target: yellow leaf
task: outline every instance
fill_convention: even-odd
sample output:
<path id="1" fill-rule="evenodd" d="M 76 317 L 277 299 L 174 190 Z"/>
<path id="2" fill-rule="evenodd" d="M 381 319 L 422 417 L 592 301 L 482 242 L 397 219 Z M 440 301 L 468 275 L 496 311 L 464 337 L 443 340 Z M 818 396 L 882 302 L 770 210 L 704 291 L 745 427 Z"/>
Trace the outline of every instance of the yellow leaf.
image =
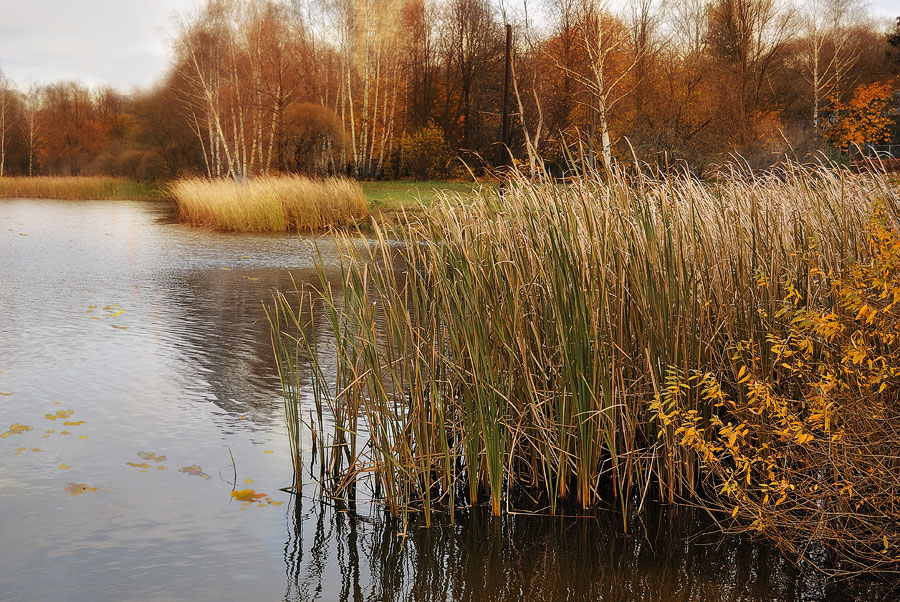
<path id="1" fill-rule="evenodd" d="M 166 455 L 157 455 L 152 452 L 142 451 L 137 453 L 140 458 L 147 461 L 154 461 L 158 463 L 166 460 Z"/>
<path id="2" fill-rule="evenodd" d="M 199 465 L 190 465 L 192 466 L 182 467 L 178 471 L 192 476 L 197 476 L 201 477 L 205 479 L 211 479 L 211 477 L 203 471 Z"/>
<path id="3" fill-rule="evenodd" d="M 252 489 L 242 489 L 242 490 L 231 491 L 231 496 L 238 501 L 251 502 L 267 497 L 265 493 L 257 493 Z"/>
<path id="4" fill-rule="evenodd" d="M 67 492 L 74 496 L 83 494 L 86 492 L 92 492 L 97 491 L 99 487 L 88 486 L 83 483 L 69 483 L 65 490 Z"/>
<path id="5" fill-rule="evenodd" d="M 68 418 L 75 412 L 71 410 L 60 410 L 53 414 L 46 414 L 45 416 L 46 420 L 55 421 L 59 418 Z"/>
<path id="6" fill-rule="evenodd" d="M 9 430 L 1 434 L 0 433 L 0 437 L 5 438 L 15 434 L 21 434 L 32 430 L 31 426 L 15 423 L 9 426 Z"/>
<path id="7" fill-rule="evenodd" d="M 60 469 L 67 469 L 71 468 L 69 466 L 64 464 L 61 464 L 57 467 Z"/>

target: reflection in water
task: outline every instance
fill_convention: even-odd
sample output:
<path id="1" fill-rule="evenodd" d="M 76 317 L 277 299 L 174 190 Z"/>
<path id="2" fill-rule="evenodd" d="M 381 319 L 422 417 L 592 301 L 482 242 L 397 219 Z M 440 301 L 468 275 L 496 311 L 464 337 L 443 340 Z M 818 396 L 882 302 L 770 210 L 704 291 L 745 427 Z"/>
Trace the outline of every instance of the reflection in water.
<path id="1" fill-rule="evenodd" d="M 853 589 L 800 573 L 774 550 L 739 537 L 721 537 L 700 517 L 661 508 L 648 512 L 643 525 L 635 524 L 628 533 L 622 533 L 616 514 L 602 514 L 590 519 L 523 515 L 492 518 L 487 508 L 465 513 L 457 524 L 424 528 L 410 527 L 408 537 L 401 537 L 402 524 L 384 515 L 373 519 L 308 498 L 299 498 L 288 518 L 288 538 L 285 547 L 287 586 L 284 601 L 335 600 L 346 602 L 407 600 L 421 602 L 469 601 L 473 602 L 535 600 L 672 601 L 823 601 L 891 599 L 874 584 L 854 584 Z"/>

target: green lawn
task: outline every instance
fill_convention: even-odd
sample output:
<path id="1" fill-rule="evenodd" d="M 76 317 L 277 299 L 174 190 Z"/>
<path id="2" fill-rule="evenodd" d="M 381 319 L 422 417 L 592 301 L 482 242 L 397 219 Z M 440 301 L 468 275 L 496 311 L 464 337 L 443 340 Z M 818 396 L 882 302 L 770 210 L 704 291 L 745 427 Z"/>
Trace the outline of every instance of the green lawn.
<path id="1" fill-rule="evenodd" d="M 371 182 L 360 182 L 369 204 L 370 213 L 382 220 L 395 218 L 403 210 L 415 212 L 420 205 L 429 205 L 443 193 L 467 195 L 480 185 L 472 182 L 422 181 L 373 181 Z"/>

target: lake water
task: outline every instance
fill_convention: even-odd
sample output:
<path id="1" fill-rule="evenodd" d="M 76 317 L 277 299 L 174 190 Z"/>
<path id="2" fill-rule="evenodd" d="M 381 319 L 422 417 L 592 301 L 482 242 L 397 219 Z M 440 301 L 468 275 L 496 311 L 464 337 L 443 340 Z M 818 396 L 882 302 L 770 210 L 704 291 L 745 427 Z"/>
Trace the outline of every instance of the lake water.
<path id="1" fill-rule="evenodd" d="M 315 262 L 320 257 L 330 275 L 338 274 L 338 259 L 328 238 L 217 234 L 177 225 L 166 203 L 0 200 L 0 431 L 8 430 L 0 445 L 0 600 L 193 600 L 729 600 L 803 600 L 878 599 L 866 586 L 835 586 L 801 575 L 775 552 L 746 540 L 701 534 L 705 523 L 664 510 L 649 512 L 645 525 L 624 533 L 615 514 L 582 519 L 517 515 L 494 520 L 480 509 L 463 513 L 459 523 L 426 529 L 413 526 L 407 538 L 376 508 L 353 513 L 318 502 L 310 490 L 298 498 L 282 491 L 292 477 L 280 392 L 263 311 L 275 288 L 292 289 L 292 279 L 316 281 Z M 253 504 L 233 498 L 234 489 L 267 495 Z"/>

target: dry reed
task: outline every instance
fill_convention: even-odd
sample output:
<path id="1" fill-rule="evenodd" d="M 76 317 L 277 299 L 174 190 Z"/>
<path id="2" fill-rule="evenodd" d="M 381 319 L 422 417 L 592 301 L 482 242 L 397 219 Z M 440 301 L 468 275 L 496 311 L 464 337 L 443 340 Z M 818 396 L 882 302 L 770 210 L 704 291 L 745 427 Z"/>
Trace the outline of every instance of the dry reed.
<path id="1" fill-rule="evenodd" d="M 169 189 L 178 207 L 180 217 L 189 224 L 227 231 L 242 231 L 251 232 L 316 231 L 332 226 L 347 226 L 367 216 L 366 201 L 359 184 L 352 180 L 336 178 L 315 180 L 299 176 L 257 177 L 240 183 L 232 180 L 184 179 L 170 184 Z"/>
<path id="2" fill-rule="evenodd" d="M 151 200 L 164 198 L 160 190 L 149 188 L 138 182 L 124 178 L 101 176 L 70 176 L 64 177 L 41 176 L 37 177 L 0 177 L 0 198 L 31 198 L 73 200 Z"/>
<path id="3" fill-rule="evenodd" d="M 765 315 L 774 315 L 785 295 L 785 281 L 801 303 L 824 298 L 808 257 L 815 251 L 816 269 L 838 273 L 867 253 L 865 226 L 876 198 L 882 203 L 888 220 L 896 221 L 900 200 L 897 189 L 886 176 L 790 165 L 761 177 L 732 169 L 708 185 L 682 176 L 655 178 L 623 174 L 588 178 L 565 185 L 517 180 L 501 195 L 486 190 L 468 199 L 447 199 L 400 226 L 375 227 L 374 244 L 362 248 L 347 234 L 337 236 L 344 255 L 343 286 L 332 286 L 323 274 L 319 290 L 303 289 L 300 303 L 280 293 L 270 315 L 299 476 L 301 427 L 311 430 L 321 486 L 328 495 L 355 500 L 357 482 L 366 482 L 394 515 L 422 512 L 428 524 L 434 511 L 487 501 L 496 515 L 523 493 L 555 513 L 562 502 L 584 507 L 617 500 L 625 518 L 632 503 L 641 506 L 648 495 L 664 501 L 689 498 L 700 483 L 697 457 L 652 418 L 651 403 L 674 373 L 712 372 L 738 380 L 733 347 L 741 341 L 766 341 Z M 711 407 L 698 391 L 685 390 L 680 407 L 708 418 Z M 300 391 L 311 385 L 315 407 L 304 424 Z M 771 367 L 776 358 L 764 350 L 759 361 Z"/>

